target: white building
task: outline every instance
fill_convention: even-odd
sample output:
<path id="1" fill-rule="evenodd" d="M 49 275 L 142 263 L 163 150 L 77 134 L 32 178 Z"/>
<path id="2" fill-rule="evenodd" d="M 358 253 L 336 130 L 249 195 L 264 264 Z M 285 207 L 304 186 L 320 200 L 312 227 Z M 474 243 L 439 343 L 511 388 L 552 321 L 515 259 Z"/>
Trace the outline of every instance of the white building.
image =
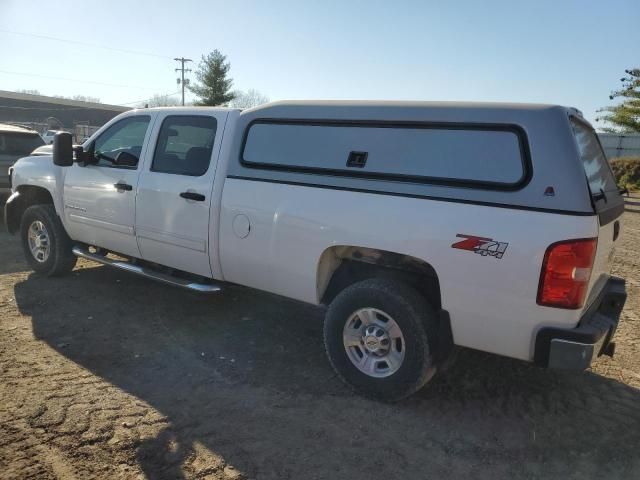
<path id="1" fill-rule="evenodd" d="M 608 159 L 614 159 L 619 157 L 640 156 L 640 134 L 628 134 L 606 133 L 598 133 L 600 140 Z"/>

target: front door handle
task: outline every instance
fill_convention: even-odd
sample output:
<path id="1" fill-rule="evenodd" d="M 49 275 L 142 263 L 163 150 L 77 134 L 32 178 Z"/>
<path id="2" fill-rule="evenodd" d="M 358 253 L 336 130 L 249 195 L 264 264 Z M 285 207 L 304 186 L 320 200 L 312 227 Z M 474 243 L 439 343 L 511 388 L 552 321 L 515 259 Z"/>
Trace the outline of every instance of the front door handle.
<path id="1" fill-rule="evenodd" d="M 190 200 L 199 201 L 203 201 L 205 200 L 205 196 L 201 194 L 193 192 L 182 192 L 181 194 L 180 192 L 180 197 Z"/>
<path id="2" fill-rule="evenodd" d="M 123 182 L 119 182 L 113 185 L 118 190 L 130 191 L 132 190 L 132 186 Z"/>

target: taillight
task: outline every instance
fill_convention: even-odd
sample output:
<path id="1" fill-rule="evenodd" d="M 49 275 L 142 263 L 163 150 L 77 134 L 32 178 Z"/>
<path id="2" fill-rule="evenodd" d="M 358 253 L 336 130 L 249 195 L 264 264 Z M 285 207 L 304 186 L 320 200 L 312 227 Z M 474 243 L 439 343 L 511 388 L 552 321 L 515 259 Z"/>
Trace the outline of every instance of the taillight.
<path id="1" fill-rule="evenodd" d="M 577 309 L 582 307 L 586 296 L 597 245 L 597 238 L 566 241 L 555 243 L 548 247 L 545 253 L 539 285 L 537 303 L 546 306 L 570 309 Z"/>

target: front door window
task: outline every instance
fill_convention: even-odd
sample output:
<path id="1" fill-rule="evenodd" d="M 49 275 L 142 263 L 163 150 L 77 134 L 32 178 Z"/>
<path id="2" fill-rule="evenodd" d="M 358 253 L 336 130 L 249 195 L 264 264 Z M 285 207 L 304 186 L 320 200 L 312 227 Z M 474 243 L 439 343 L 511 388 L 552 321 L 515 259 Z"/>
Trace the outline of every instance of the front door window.
<path id="1" fill-rule="evenodd" d="M 150 117 L 146 115 L 126 118 L 112 125 L 95 140 L 93 151 L 99 166 L 118 168 L 136 169 L 138 166 L 116 166 L 114 162 L 119 153 L 124 152 L 129 153 L 139 160 L 141 154 L 145 136 L 150 122 Z"/>

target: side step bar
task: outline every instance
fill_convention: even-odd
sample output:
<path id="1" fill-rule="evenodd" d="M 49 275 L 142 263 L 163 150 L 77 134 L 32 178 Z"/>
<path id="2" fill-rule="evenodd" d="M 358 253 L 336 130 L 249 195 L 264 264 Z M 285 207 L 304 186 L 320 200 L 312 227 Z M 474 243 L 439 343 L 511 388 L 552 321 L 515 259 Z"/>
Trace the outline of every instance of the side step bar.
<path id="1" fill-rule="evenodd" d="M 214 293 L 222 291 L 222 287 L 218 284 L 198 283 L 189 280 L 176 277 L 147 268 L 136 265 L 126 261 L 114 260 L 102 255 L 92 253 L 82 247 L 74 246 L 72 250 L 73 254 L 78 257 L 90 260 L 102 264 L 110 266 L 148 278 L 172 285 L 177 286 L 202 293 Z"/>

